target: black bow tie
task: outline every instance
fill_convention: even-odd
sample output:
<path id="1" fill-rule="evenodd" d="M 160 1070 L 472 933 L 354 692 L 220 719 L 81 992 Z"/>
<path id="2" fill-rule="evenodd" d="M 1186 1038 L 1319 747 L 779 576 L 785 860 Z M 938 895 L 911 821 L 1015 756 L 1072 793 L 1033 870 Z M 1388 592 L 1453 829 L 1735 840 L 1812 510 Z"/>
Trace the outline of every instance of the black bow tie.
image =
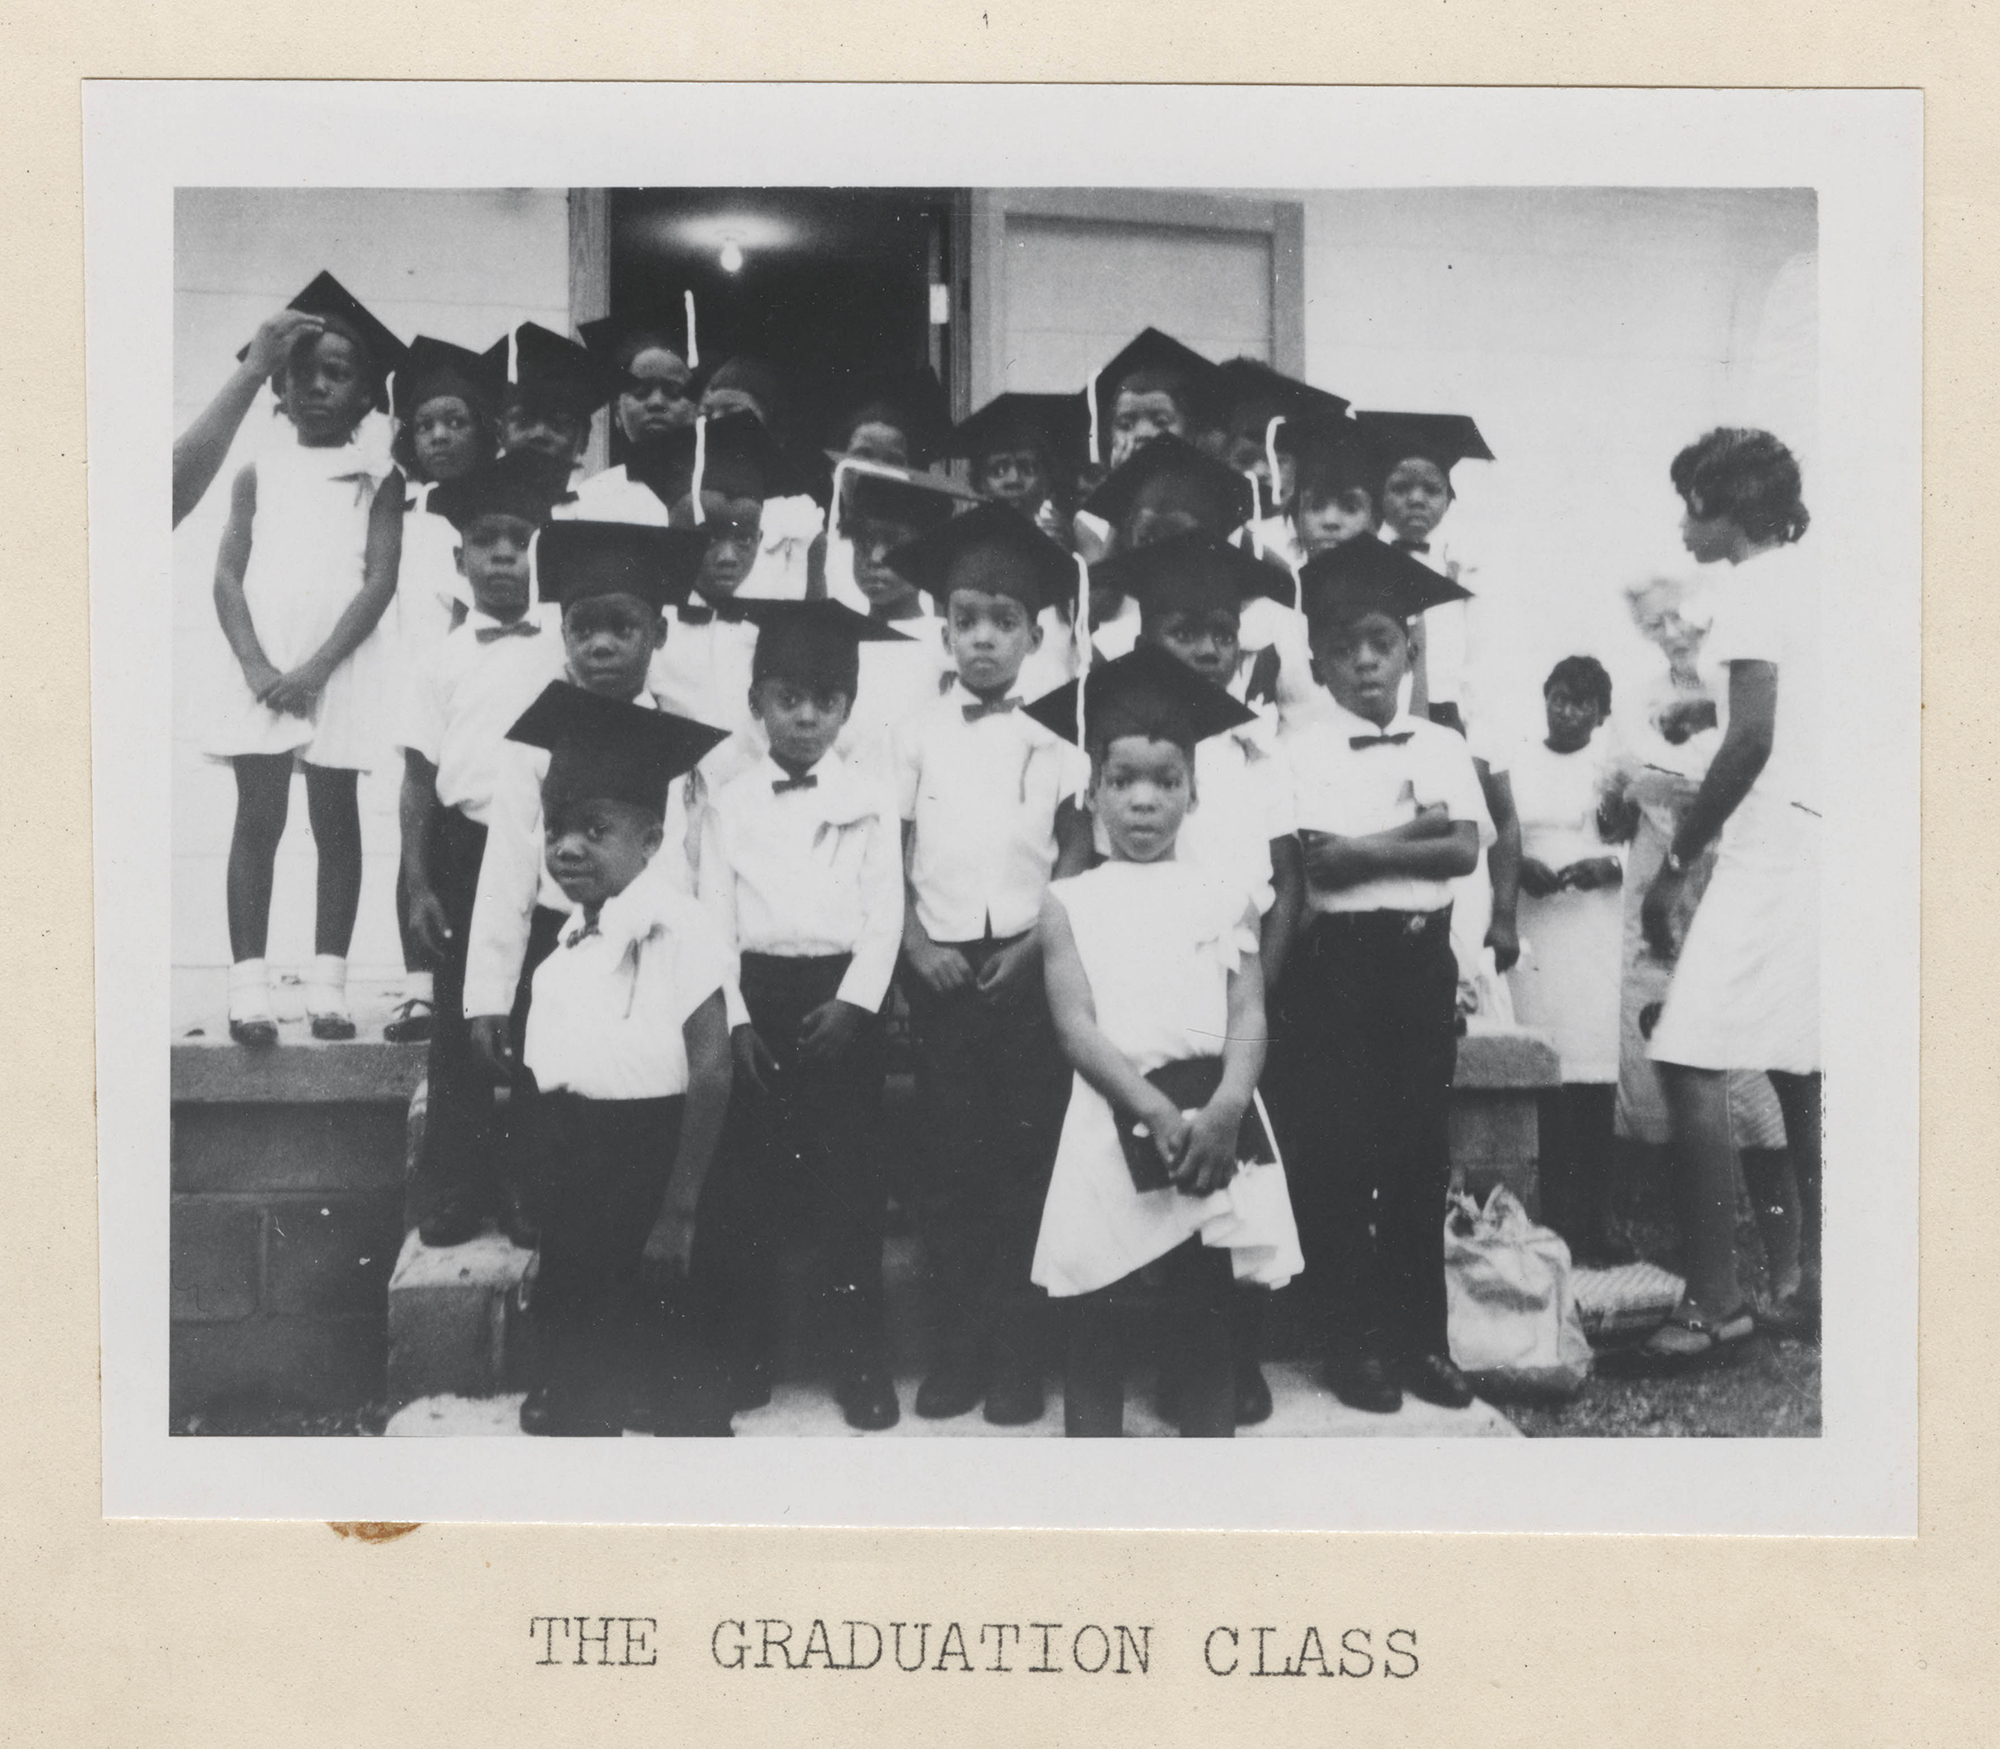
<path id="1" fill-rule="evenodd" d="M 818 781 L 817 775 L 812 772 L 795 777 L 774 780 L 772 784 L 772 794 L 777 795 L 789 792 L 816 789 Z"/>
<path id="2" fill-rule="evenodd" d="M 1352 749 L 1357 750 L 1385 746 L 1401 746 L 1410 742 L 1414 736 L 1414 730 L 1390 734 L 1364 735 L 1350 737 L 1349 744 Z"/>
<path id="3" fill-rule="evenodd" d="M 1428 553 L 1430 546 L 1429 541 L 1420 541 L 1398 538 L 1394 544 L 1400 550 L 1418 554 Z"/>
<path id="4" fill-rule="evenodd" d="M 962 708 L 964 720 L 968 723 L 976 722 L 988 716 L 1008 713 L 1016 710 L 1022 702 L 1017 696 L 987 701 L 977 701 L 965 704 Z"/>
<path id="5" fill-rule="evenodd" d="M 475 628 L 475 638 L 479 644 L 489 644 L 504 637 L 515 636 L 525 637 L 539 635 L 542 628 L 537 621 L 525 616 L 511 623 Z"/>
<path id="6" fill-rule="evenodd" d="M 750 617 L 745 608 L 735 603 L 726 603 L 704 606 L 691 603 L 680 608 L 678 618 L 683 625 L 699 627 L 717 621 L 728 624 L 749 624 Z"/>

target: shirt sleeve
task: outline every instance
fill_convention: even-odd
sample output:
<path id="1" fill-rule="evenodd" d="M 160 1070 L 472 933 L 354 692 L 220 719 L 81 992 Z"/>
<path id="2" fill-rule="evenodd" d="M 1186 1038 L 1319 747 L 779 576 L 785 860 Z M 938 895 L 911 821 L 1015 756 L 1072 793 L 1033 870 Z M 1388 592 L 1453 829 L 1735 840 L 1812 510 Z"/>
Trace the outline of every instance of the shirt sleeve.
<path id="1" fill-rule="evenodd" d="M 509 746 L 499 766 L 469 932 L 463 1008 L 467 1018 L 510 1014 L 522 968 L 541 879 L 543 856 L 539 778 L 532 752 Z"/>
<path id="2" fill-rule="evenodd" d="M 1263 750 L 1263 755 L 1250 768 L 1258 773 L 1260 811 L 1264 821 L 1264 832 L 1267 840 L 1291 836 L 1297 829 L 1297 800 L 1290 757 L 1282 745 L 1273 744 Z"/>
<path id="3" fill-rule="evenodd" d="M 1721 591 L 1704 653 L 1705 661 L 1721 665 L 1742 661 L 1781 663 L 1785 639 L 1785 618 L 1780 592 L 1742 579 Z"/>
<path id="4" fill-rule="evenodd" d="M 718 989 L 725 994 L 725 1007 L 734 981 L 730 974 L 730 957 L 710 915 L 700 904 L 686 900 L 676 930 L 673 1013 L 682 1026 Z"/>
<path id="5" fill-rule="evenodd" d="M 1084 750 L 1067 741 L 1059 741 L 1060 801 L 1074 801 L 1088 791 L 1091 775 L 1090 759 Z"/>
<path id="6" fill-rule="evenodd" d="M 1462 738 L 1450 730 L 1419 724 L 1419 741 L 1423 753 L 1413 777 L 1416 800 L 1423 805 L 1445 804 L 1450 820 L 1474 822 L 1482 845 L 1492 845 L 1496 836 L 1470 752 Z"/>
<path id="7" fill-rule="evenodd" d="M 439 760 L 445 720 L 444 679 L 445 647 L 441 645 L 430 651 L 411 673 L 402 698 L 401 718 L 395 744 L 408 751 L 417 753 L 435 766 Z"/>
<path id="8" fill-rule="evenodd" d="M 711 804 L 704 811 L 700 826 L 700 845 L 696 892 L 723 950 L 727 970 L 723 985 L 728 1025 L 732 1031 L 751 1022 L 740 988 L 740 949 L 735 898 L 735 873 L 727 853 L 719 810 Z"/>
<path id="9" fill-rule="evenodd" d="M 891 761 L 898 813 L 901 820 L 912 821 L 916 818 L 922 766 L 921 749 L 922 731 L 933 713 L 927 708 L 912 713 L 897 723 L 891 733 Z"/>
<path id="10" fill-rule="evenodd" d="M 900 944 L 904 917 L 904 883 L 899 819 L 886 808 L 872 819 L 861 874 L 864 919 L 837 997 L 871 1013 L 879 1013 L 886 998 Z"/>

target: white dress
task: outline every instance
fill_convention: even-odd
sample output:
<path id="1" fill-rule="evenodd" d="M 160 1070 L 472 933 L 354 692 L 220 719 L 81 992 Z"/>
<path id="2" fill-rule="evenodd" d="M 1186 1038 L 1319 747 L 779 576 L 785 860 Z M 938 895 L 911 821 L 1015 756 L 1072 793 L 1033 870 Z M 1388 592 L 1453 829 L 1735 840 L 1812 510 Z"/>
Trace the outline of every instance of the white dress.
<path id="1" fill-rule="evenodd" d="M 1722 828 L 1715 871 L 1690 924 L 1649 1049 L 1652 1060 L 1695 1068 L 1819 1072 L 1819 855 L 1817 602 L 1795 546 L 1758 556 L 1735 568 L 1718 594 L 1715 620 L 1702 651 L 1701 666 L 1726 720 L 1729 664 L 1739 661 L 1773 662 L 1779 677 L 1772 751 L 1761 774 Z"/>
<path id="2" fill-rule="evenodd" d="M 1619 1077 L 1619 1006 L 1623 927 L 1622 890 L 1614 886 L 1587 891 L 1569 890 L 1538 898 L 1522 892 L 1517 916 L 1522 956 L 1508 975 L 1517 1023 L 1552 1035 L 1565 1083 L 1615 1083 Z M 1559 755 L 1537 740 L 1522 746 L 1509 767 L 1525 857 L 1539 860 L 1558 872 L 1574 862 L 1609 856 L 1622 861 L 1615 847 L 1603 843 L 1595 827 L 1599 803 L 1612 769 L 1607 735 L 1601 731 L 1583 750 Z"/>
<path id="3" fill-rule="evenodd" d="M 363 563 L 372 501 L 391 464 L 365 437 L 335 450 L 277 445 L 256 460 L 256 502 L 243 589 L 255 633 L 268 661 L 285 673 L 320 650 L 363 585 Z M 215 720 L 204 750 L 212 757 L 295 754 L 302 761 L 327 768 L 366 770 L 389 751 L 391 704 L 396 683 L 395 626 L 379 623 L 335 672 L 306 717 L 275 711 L 256 700 L 233 660 L 218 692 Z"/>
<path id="4" fill-rule="evenodd" d="M 1143 1074 L 1180 1059 L 1215 1055 L 1227 1028 L 1227 980 L 1245 955 L 1256 953 L 1256 935 L 1240 896 L 1208 882 L 1187 866 L 1170 861 L 1156 864 L 1107 863 L 1079 877 L 1053 882 L 1048 890 L 1064 908 L 1091 989 L 1097 1025 Z M 1077 1074 L 1063 1126 L 1034 1256 L 1031 1279 L 1058 1298 L 1107 1287 L 1199 1234 L 1204 1243 L 1231 1249 L 1235 1278 L 1276 1288 L 1304 1268 L 1282 1164 L 1248 1165 L 1222 1190 L 1200 1200 L 1170 1188 L 1143 1192 L 1134 1187 L 1118 1138 L 1115 1113 L 1103 1096 Z"/>

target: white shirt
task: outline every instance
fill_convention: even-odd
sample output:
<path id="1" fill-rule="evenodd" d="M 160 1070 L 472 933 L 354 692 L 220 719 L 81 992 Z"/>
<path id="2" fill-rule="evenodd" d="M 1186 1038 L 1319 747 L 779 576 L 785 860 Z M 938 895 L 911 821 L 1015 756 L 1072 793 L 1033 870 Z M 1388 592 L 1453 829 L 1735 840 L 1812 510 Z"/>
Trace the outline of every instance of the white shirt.
<path id="1" fill-rule="evenodd" d="M 1115 613 L 1093 629 L 1091 636 L 1095 660 L 1113 660 L 1128 654 L 1137 642 L 1141 627 L 1141 611 L 1137 600 L 1128 596 L 1122 598 Z"/>
<path id="2" fill-rule="evenodd" d="M 824 529 L 825 515 L 812 497 L 801 494 L 766 500 L 761 511 L 759 553 L 738 591 L 738 599 L 803 600 L 807 593 L 810 544 Z M 856 610 L 866 611 L 864 602 Z"/>
<path id="3" fill-rule="evenodd" d="M 1352 837 L 1369 836 L 1411 821 L 1420 807 L 1443 803 L 1451 820 L 1475 823 L 1481 844 L 1491 844 L 1494 834 L 1468 746 L 1456 732 L 1400 711 L 1384 729 L 1330 702 L 1328 710 L 1283 739 L 1293 775 L 1298 829 Z M 1314 912 L 1433 911 L 1451 903 L 1452 881 L 1395 876 L 1340 889 L 1319 889 L 1310 881 L 1307 901 Z M 1351 742 L 1358 737 L 1371 743 L 1357 750 Z M 1406 736 L 1406 741 L 1379 742 L 1379 738 Z"/>
<path id="4" fill-rule="evenodd" d="M 1057 854 L 1055 818 L 1059 805 L 1087 788 L 1089 771 L 1086 755 L 1016 709 L 966 720 L 965 711 L 980 701 L 956 681 L 947 694 L 900 724 L 893 738 L 900 817 L 915 823 L 910 875 L 921 925 L 935 942 L 956 942 L 1021 935 L 1034 925 Z"/>
<path id="5" fill-rule="evenodd" d="M 943 647 L 943 622 L 926 613 L 911 619 L 889 622 L 907 641 L 863 642 L 858 647 L 859 668 L 857 690 L 850 715 L 835 745 L 842 755 L 894 790 L 893 733 L 897 723 L 940 698 L 951 673 L 950 657 Z"/>
<path id="6" fill-rule="evenodd" d="M 568 902 L 546 869 L 541 787 L 550 757 L 546 750 L 503 740 L 496 765 L 493 797 L 468 938 L 463 1010 L 467 1018 L 509 1014 L 512 1008 L 536 908 L 568 909 Z M 691 897 L 704 787 L 697 772 L 669 787 L 662 845 L 648 871 Z M 646 708 L 662 708 L 659 699 L 643 693 L 634 702 Z"/>
<path id="7" fill-rule="evenodd" d="M 904 896 L 899 816 L 888 788 L 829 751 L 806 776 L 810 788 L 791 788 L 789 775 L 768 756 L 714 791 L 703 820 L 698 891 L 720 931 L 731 960 L 731 1028 L 748 1020 L 733 983 L 742 952 L 782 957 L 853 955 L 836 996 L 870 1013 L 879 1012 L 888 990 L 901 938 Z"/>
<path id="8" fill-rule="evenodd" d="M 460 536 L 449 520 L 428 510 L 434 484 L 414 484 L 405 506 L 397 589 L 397 631 L 407 659 L 413 670 L 450 630 L 454 604 L 471 605 L 471 589 L 456 565 Z"/>
<path id="9" fill-rule="evenodd" d="M 1266 597 L 1257 597 L 1245 605 L 1241 614 L 1239 637 L 1244 652 L 1253 653 L 1269 647 L 1277 651 L 1279 664 L 1276 697 L 1281 719 L 1287 726 L 1305 721 L 1329 700 L 1313 677 L 1311 653 L 1305 616 L 1295 609 Z"/>
<path id="10" fill-rule="evenodd" d="M 718 728 L 740 732 L 752 723 L 748 699 L 757 628 L 754 624 L 714 617 L 710 604 L 696 599 L 684 609 L 668 608 L 669 634 L 650 664 L 648 684 L 665 709 Z"/>
<path id="11" fill-rule="evenodd" d="M 522 1057 L 543 1092 L 566 1091 L 599 1101 L 662 1098 L 686 1093 L 690 1079 L 683 1027 L 691 1016 L 724 985 L 729 960 L 712 922 L 698 903 L 655 874 L 658 858 L 626 888 L 606 901 L 593 928 L 580 907 L 573 909 L 556 948 L 535 973 Z"/>
<path id="12" fill-rule="evenodd" d="M 633 478 L 623 464 L 601 471 L 576 485 L 574 504 L 563 507 L 566 519 L 604 521 L 663 527 L 669 525 L 668 507 L 651 487 Z"/>
<path id="13" fill-rule="evenodd" d="M 1794 545 L 1777 548 L 1734 567 L 1713 566 L 1722 576 L 1713 592 L 1714 618 L 1699 655 L 1699 670 L 1716 700 L 1719 728 L 1727 735 L 1730 663 L 1740 661 L 1769 662 L 1777 667 L 1777 703 L 1771 754 L 1744 802 L 1796 804 L 1816 812 L 1821 808 L 1817 749 L 1821 738 L 1817 602 L 1811 591 L 1811 568 Z"/>
<path id="14" fill-rule="evenodd" d="M 1471 602 L 1452 600 L 1421 615 L 1422 642 L 1428 698 L 1433 703 L 1460 703 L 1465 687 L 1466 675 L 1471 659 Z M 1434 530 L 1425 543 L 1425 550 L 1404 549 L 1430 569 L 1478 594 L 1478 567 L 1446 537 Z M 1378 539 L 1395 546 L 1400 538 L 1386 522 L 1377 529 Z"/>
<path id="15" fill-rule="evenodd" d="M 564 647 L 556 615 L 531 613 L 516 623 L 536 629 L 527 633 L 512 630 L 476 609 L 420 662 L 407 687 L 395 744 L 428 760 L 435 768 L 438 801 L 482 825 L 487 824 L 508 730 L 550 682 L 564 673 Z"/>

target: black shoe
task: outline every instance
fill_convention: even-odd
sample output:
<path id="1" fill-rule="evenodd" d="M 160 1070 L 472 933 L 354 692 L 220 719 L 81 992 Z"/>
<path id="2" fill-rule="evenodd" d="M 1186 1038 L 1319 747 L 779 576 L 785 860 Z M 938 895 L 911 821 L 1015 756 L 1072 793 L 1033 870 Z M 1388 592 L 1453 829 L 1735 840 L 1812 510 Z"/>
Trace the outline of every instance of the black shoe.
<path id="1" fill-rule="evenodd" d="M 772 1401 L 773 1369 L 768 1361 L 738 1362 L 731 1370 L 729 1383 L 731 1408 L 738 1411 L 761 1409 Z"/>
<path id="2" fill-rule="evenodd" d="M 949 1359 L 939 1363 L 920 1384 L 914 1403 L 916 1415 L 926 1419 L 949 1419 L 965 1414 L 978 1405 L 985 1393 L 983 1372 L 971 1361 Z"/>
<path id="3" fill-rule="evenodd" d="M 419 1222 L 418 1231 L 421 1242 L 430 1248 L 445 1248 L 462 1244 L 478 1236 L 484 1229 L 485 1211 L 473 1202 L 453 1201 L 445 1204 Z"/>
<path id="4" fill-rule="evenodd" d="M 1047 1407 L 1042 1379 L 1032 1372 L 1011 1369 L 987 1390 L 983 1417 L 991 1424 L 1003 1426 L 1025 1426 L 1041 1420 Z"/>
<path id="5" fill-rule="evenodd" d="M 409 998 L 400 1004 L 393 1018 L 383 1025 L 384 1040 L 393 1043 L 414 1043 L 428 1041 L 432 1034 L 433 1010 L 431 1003 L 423 998 Z"/>
<path id="6" fill-rule="evenodd" d="M 510 1242 L 520 1249 L 532 1251 L 538 1247 L 540 1234 L 539 1225 L 529 1207 L 527 1199 L 520 1192 L 511 1192 L 503 1198 L 500 1227 Z"/>
<path id="7" fill-rule="evenodd" d="M 278 1041 L 278 1029 L 274 1020 L 265 1018 L 243 1020 L 231 1019 L 228 1024 L 231 1039 L 238 1044 L 253 1049 L 263 1049 L 275 1046 Z"/>
<path id="8" fill-rule="evenodd" d="M 1338 1400 L 1350 1408 L 1370 1413 L 1387 1414 L 1400 1411 L 1403 1400 L 1402 1391 L 1387 1362 L 1379 1357 L 1369 1355 L 1327 1364 L 1327 1384 Z"/>
<path id="9" fill-rule="evenodd" d="M 1255 1362 L 1239 1362 L 1234 1387 L 1234 1421 L 1237 1426 L 1255 1426 L 1270 1418 L 1274 1405 L 1271 1391 L 1260 1367 Z"/>
<path id="10" fill-rule="evenodd" d="M 345 1041 L 354 1039 L 357 1035 L 357 1027 L 352 1018 L 344 1014 L 329 1013 L 312 1016 L 309 1023 L 311 1035 L 314 1039 L 324 1041 Z"/>
<path id="11" fill-rule="evenodd" d="M 1451 1409 L 1460 1409 L 1470 1406 L 1475 1399 L 1475 1393 L 1459 1368 L 1444 1354 L 1433 1353 L 1406 1358 L 1401 1369 L 1402 1385 L 1410 1394 L 1427 1403 Z"/>
<path id="12" fill-rule="evenodd" d="M 862 1431 L 881 1431 L 896 1425 L 900 1418 L 900 1407 L 893 1382 L 882 1368 L 863 1364 L 846 1371 L 836 1383 L 835 1397 L 849 1426 Z"/>
<path id="13" fill-rule="evenodd" d="M 599 1415 L 586 1413 L 573 1402 L 568 1402 L 544 1385 L 529 1391 L 522 1404 L 519 1419 L 523 1434 L 541 1437 L 620 1437 L 624 1431 L 621 1422 Z"/>

